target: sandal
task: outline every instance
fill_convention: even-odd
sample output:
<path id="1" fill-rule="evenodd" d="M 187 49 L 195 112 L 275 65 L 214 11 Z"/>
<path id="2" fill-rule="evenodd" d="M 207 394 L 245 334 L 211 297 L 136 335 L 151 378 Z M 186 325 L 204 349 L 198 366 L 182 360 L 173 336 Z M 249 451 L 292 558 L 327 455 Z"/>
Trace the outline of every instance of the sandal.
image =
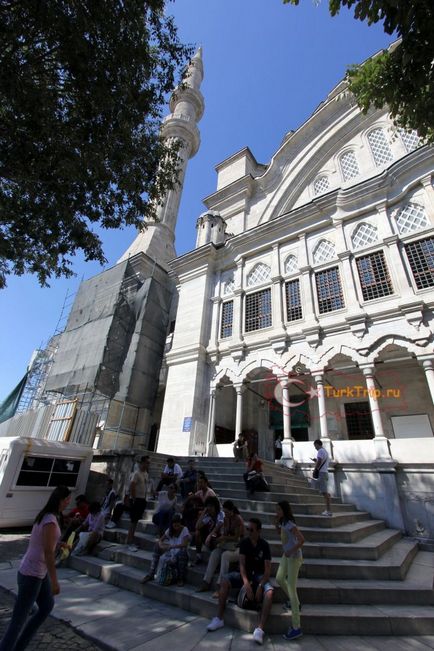
<path id="1" fill-rule="evenodd" d="M 154 576 L 150 574 L 146 574 L 141 580 L 141 584 L 144 584 L 148 582 L 153 580 L 154 578 Z"/>

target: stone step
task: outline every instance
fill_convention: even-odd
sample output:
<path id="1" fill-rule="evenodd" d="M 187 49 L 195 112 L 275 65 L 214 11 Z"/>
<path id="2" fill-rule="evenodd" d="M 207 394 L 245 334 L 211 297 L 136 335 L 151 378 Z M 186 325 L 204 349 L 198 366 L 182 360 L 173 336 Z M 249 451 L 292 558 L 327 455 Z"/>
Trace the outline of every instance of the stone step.
<path id="1" fill-rule="evenodd" d="M 305 634 L 352 635 L 430 635 L 434 633 L 434 612 L 432 607 L 388 604 L 384 605 L 308 604 L 304 603 L 302 611 L 302 626 Z M 184 609 L 210 619 L 216 614 L 216 601 L 207 593 L 196 593 L 193 587 L 160 586 L 153 583 L 141 584 L 142 572 L 134 568 L 96 558 L 82 557 L 71 557 L 70 564 L 73 568 L 94 577 L 117 586 Z M 257 613 L 240 609 L 232 603 L 228 603 L 225 614 L 225 621 L 227 625 L 247 631 L 252 631 L 257 621 Z M 271 634 L 284 633 L 290 625 L 290 613 L 283 612 L 280 603 L 274 603 L 266 631 Z M 212 645 L 212 633 L 209 640 Z"/>
<path id="2" fill-rule="evenodd" d="M 363 521 L 345 524 L 332 529 L 322 527 L 309 527 L 299 526 L 307 541 L 323 543 L 333 542 L 352 543 L 356 542 L 373 533 L 385 529 L 384 521 L 378 520 L 363 520 Z M 152 522 L 152 513 L 147 513 L 144 518 L 138 524 L 137 531 L 153 535 L 156 534 L 156 529 Z M 274 524 L 264 523 L 262 529 L 264 538 L 268 541 L 279 540 L 278 534 L 275 528 Z M 129 519 L 123 518 L 121 521 L 121 528 L 128 529 L 129 523 Z"/>
<path id="3" fill-rule="evenodd" d="M 303 558 L 327 558 L 332 559 L 375 560 L 381 557 L 395 542 L 401 538 L 401 532 L 389 529 L 383 529 L 364 538 L 362 542 L 351 543 L 331 542 L 327 543 L 306 541 L 303 547 Z M 151 552 L 157 539 L 157 532 L 156 528 L 137 534 L 140 548 Z M 105 532 L 104 539 L 111 543 L 125 543 L 127 530 L 113 529 Z M 272 555 L 278 557 L 282 552 L 280 538 L 276 535 L 274 539 L 268 538 Z"/>
<path id="4" fill-rule="evenodd" d="M 330 557 L 319 557 L 313 555 L 318 548 L 307 547 L 304 562 L 299 575 L 307 578 L 393 580 L 403 580 L 411 562 L 417 552 L 417 543 L 409 539 L 401 539 L 392 546 L 383 539 L 381 547 L 373 541 L 368 545 L 369 553 L 362 545 L 342 546 L 338 547 L 329 545 Z M 121 550 L 118 546 L 126 541 L 126 531 L 120 531 L 112 530 L 106 533 L 106 539 L 115 543 L 114 547 L 108 548 L 111 554 L 122 558 L 122 562 L 131 565 L 142 565 L 142 561 L 150 561 L 150 556 L 157 537 L 148 534 L 140 533 L 136 534 L 136 542 L 140 549 L 140 553 L 130 553 L 124 546 Z M 276 543 L 272 548 L 272 574 L 274 577 L 281 558 L 281 548 Z M 195 551 L 190 548 L 189 554 L 191 558 L 195 559 Z"/>

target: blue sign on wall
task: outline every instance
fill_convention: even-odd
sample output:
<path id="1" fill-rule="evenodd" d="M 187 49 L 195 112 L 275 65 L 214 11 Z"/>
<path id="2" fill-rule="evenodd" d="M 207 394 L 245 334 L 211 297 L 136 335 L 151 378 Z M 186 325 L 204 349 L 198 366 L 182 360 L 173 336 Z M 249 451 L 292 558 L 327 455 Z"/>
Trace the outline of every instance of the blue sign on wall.
<path id="1" fill-rule="evenodd" d="M 192 421 L 192 417 L 184 417 L 182 432 L 189 432 L 191 431 Z"/>

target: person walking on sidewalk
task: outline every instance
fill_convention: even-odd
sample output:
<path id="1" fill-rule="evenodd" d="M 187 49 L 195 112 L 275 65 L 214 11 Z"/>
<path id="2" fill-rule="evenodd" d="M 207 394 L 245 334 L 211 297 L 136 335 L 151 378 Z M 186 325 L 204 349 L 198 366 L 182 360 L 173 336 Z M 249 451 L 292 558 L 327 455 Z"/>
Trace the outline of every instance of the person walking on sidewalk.
<path id="1" fill-rule="evenodd" d="M 58 521 L 60 514 L 68 506 L 70 499 L 70 490 L 65 486 L 58 486 L 51 494 L 47 503 L 37 516 L 34 522 L 27 550 L 21 562 L 18 572 L 18 593 L 11 620 L 3 638 L 0 643 L 0 651 L 21 651 L 26 648 L 40 626 L 49 615 L 54 606 L 53 595 L 59 594 L 60 590 L 56 572 L 55 559 L 55 552 L 61 536 L 61 532 Z M 37 606 L 36 612 L 28 619 L 35 602 Z"/>
<path id="2" fill-rule="evenodd" d="M 134 537 L 138 522 L 141 519 L 146 508 L 148 494 L 152 489 L 152 481 L 149 476 L 149 456 L 143 456 L 140 460 L 139 468 L 134 473 L 130 485 L 130 517 L 131 523 L 128 531 L 126 543 L 129 551 L 134 552 L 138 551 L 138 547 L 134 543 Z"/>
<path id="3" fill-rule="evenodd" d="M 312 458 L 310 459 L 316 463 L 313 472 L 313 476 L 317 489 L 322 495 L 325 501 L 326 510 L 322 512 L 322 516 L 332 517 L 331 504 L 331 498 L 327 489 L 328 479 L 329 456 L 327 452 L 324 448 L 321 439 L 314 440 L 314 446 L 317 452 L 317 458 Z"/>
<path id="4" fill-rule="evenodd" d="M 273 587 L 270 582 L 271 568 L 271 552 L 269 544 L 261 536 L 261 521 L 256 518 L 250 518 L 247 529 L 248 537 L 243 539 L 240 544 L 240 561 L 239 572 L 231 572 L 224 577 L 220 587 L 218 609 L 217 616 L 213 618 L 207 628 L 210 633 L 224 627 L 223 616 L 230 588 L 245 589 L 247 599 L 251 602 L 255 601 L 262 604 L 258 625 L 253 632 L 253 640 L 262 646 L 264 638 L 264 628 L 271 611 L 273 596 Z"/>
<path id="5" fill-rule="evenodd" d="M 302 636 L 302 632 L 300 624 L 300 605 L 296 587 L 299 571 L 303 561 L 301 549 L 304 543 L 304 537 L 296 525 L 290 504 L 286 500 L 278 503 L 276 509 L 276 528 L 280 533 L 283 550 L 283 555 L 276 576 L 277 582 L 290 601 L 292 626 L 284 636 L 285 640 L 294 640 Z"/>

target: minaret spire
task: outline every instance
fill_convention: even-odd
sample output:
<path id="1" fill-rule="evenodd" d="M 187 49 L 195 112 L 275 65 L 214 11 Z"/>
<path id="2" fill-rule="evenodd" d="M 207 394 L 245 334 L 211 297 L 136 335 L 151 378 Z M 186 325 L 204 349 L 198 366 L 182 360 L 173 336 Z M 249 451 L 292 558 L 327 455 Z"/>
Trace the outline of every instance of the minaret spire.
<path id="1" fill-rule="evenodd" d="M 163 121 L 161 132 L 164 138 L 169 142 L 175 139 L 181 142 L 179 153 L 179 168 L 178 185 L 168 192 L 163 203 L 158 206 L 156 213 L 157 221 L 148 224 L 146 230 L 139 233 L 134 241 L 120 259 L 120 262 L 140 252 L 144 253 L 161 264 L 166 263 L 176 256 L 174 245 L 176 223 L 188 160 L 196 154 L 200 145 L 200 135 L 197 125 L 204 113 L 204 101 L 200 88 L 204 76 L 201 46 L 192 58 L 189 64 L 181 86 L 174 90 L 170 100 L 170 113 Z"/>

